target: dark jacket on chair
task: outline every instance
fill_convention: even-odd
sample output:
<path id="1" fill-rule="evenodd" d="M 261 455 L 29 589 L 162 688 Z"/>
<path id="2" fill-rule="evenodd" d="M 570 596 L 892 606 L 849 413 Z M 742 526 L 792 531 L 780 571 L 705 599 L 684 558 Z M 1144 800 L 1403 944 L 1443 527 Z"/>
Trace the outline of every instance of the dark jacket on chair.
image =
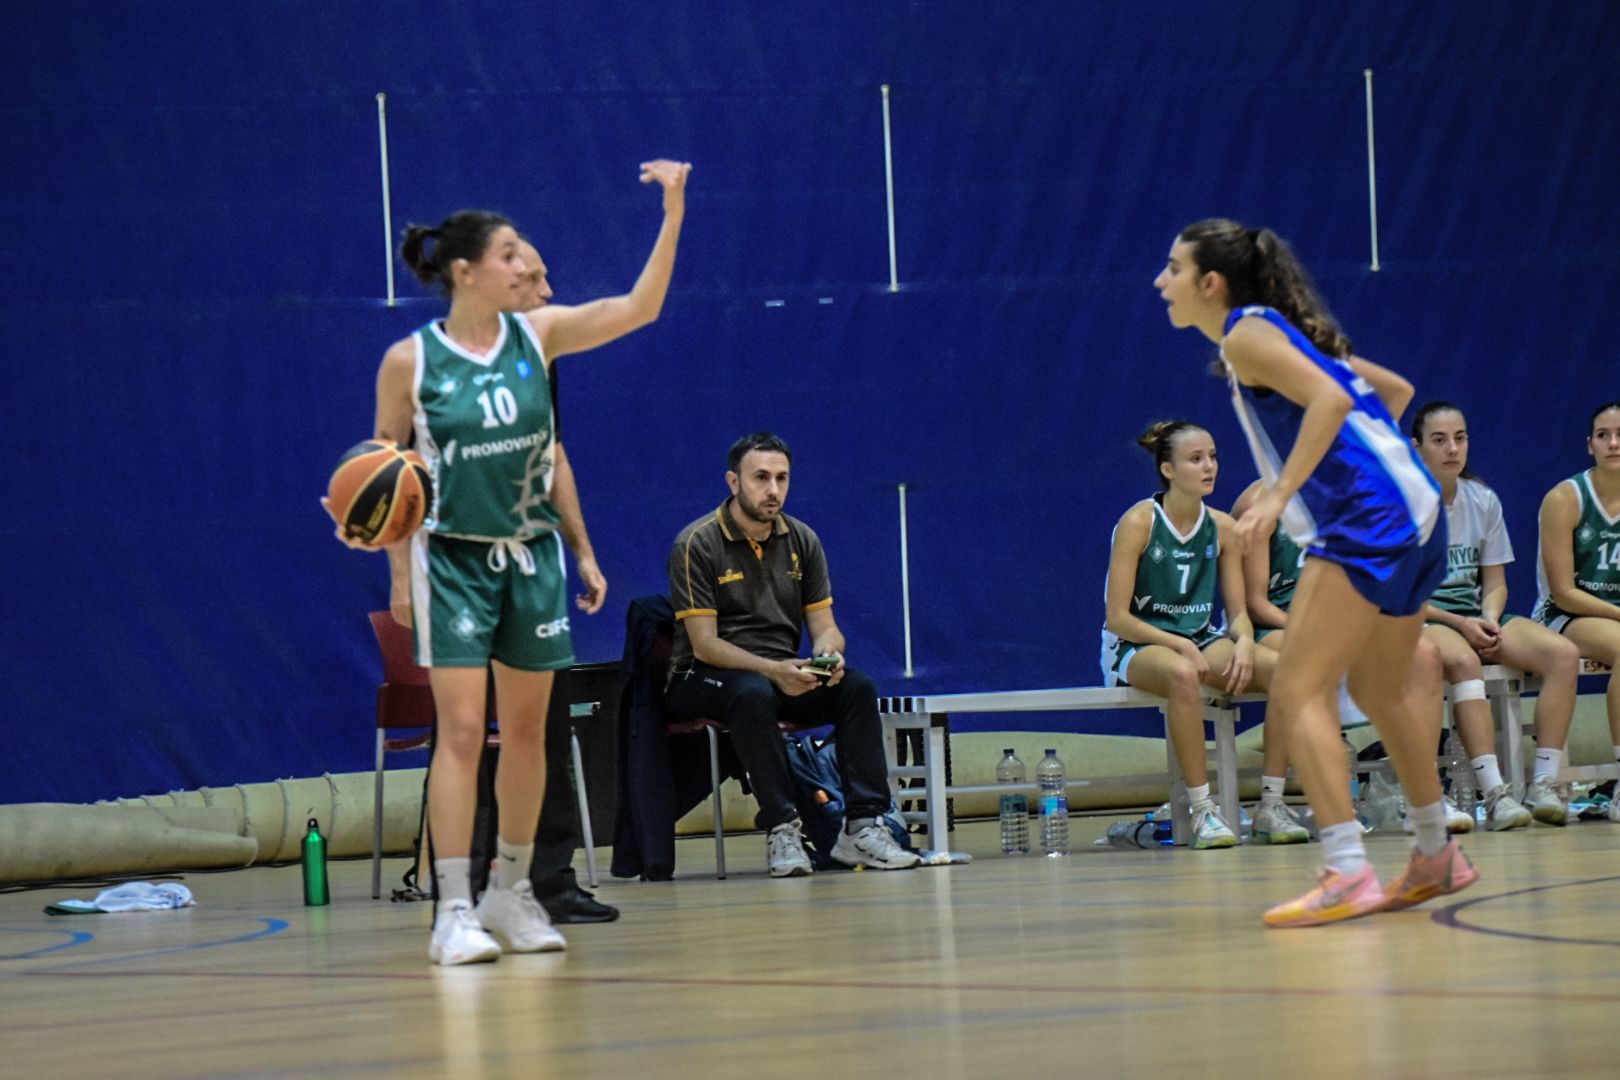
<path id="1" fill-rule="evenodd" d="M 672 737 L 667 733 L 670 717 L 663 701 L 674 629 L 674 612 L 667 598 L 653 595 L 630 602 L 623 662 L 628 681 L 619 703 L 619 785 L 611 874 L 616 877 L 638 877 L 648 881 L 672 879 L 675 865 L 675 826 L 680 817 L 710 795 L 707 738 L 702 732 Z M 729 740 L 722 740 L 720 756 L 721 778 L 744 776 Z"/>

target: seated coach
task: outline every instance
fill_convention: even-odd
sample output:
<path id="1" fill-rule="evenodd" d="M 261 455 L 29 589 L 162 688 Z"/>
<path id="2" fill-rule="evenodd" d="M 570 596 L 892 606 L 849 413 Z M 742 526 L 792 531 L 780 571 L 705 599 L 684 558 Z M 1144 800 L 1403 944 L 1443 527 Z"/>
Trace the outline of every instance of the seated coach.
<path id="1" fill-rule="evenodd" d="M 799 828 L 787 756 L 778 720 L 803 725 L 835 724 L 837 755 L 845 786 L 846 820 L 829 856 L 843 864 L 888 870 L 915 867 L 920 857 L 899 847 L 880 819 L 891 803 L 875 687 L 871 679 L 843 663 L 844 638 L 836 624 L 825 554 L 813 529 L 782 512 L 789 489 L 791 451 L 778 436 L 763 431 L 742 437 L 730 449 L 725 477 L 731 493 L 726 502 L 680 531 L 669 559 L 671 598 L 677 620 L 667 697 L 670 712 L 680 720 L 713 719 L 725 723 L 760 805 L 755 825 L 768 833 L 768 868 L 772 877 L 802 876 L 813 871 Z M 809 657 L 799 655 L 806 627 L 810 638 Z"/>

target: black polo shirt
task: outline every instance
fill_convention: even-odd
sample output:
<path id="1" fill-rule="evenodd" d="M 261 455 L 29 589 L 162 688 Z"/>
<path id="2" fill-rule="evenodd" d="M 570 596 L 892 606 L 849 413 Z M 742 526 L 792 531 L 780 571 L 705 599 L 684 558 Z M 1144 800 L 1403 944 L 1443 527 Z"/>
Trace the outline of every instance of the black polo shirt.
<path id="1" fill-rule="evenodd" d="M 677 537 L 669 561 L 668 571 L 677 627 L 672 653 L 673 670 L 689 669 L 694 654 L 682 620 L 693 615 L 715 617 L 719 638 L 752 654 L 769 659 L 787 659 L 799 656 L 806 613 L 830 607 L 833 602 L 824 551 L 815 532 L 802 522 L 785 514 L 779 514 L 770 537 L 758 543 L 739 532 L 729 516 L 730 498 L 715 511 L 688 525 Z"/>

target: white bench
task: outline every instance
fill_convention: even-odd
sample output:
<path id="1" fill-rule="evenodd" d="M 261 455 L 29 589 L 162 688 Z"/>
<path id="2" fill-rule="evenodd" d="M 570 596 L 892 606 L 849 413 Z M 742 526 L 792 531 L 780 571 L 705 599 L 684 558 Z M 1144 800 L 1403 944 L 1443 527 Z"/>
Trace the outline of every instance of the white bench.
<path id="1" fill-rule="evenodd" d="M 1483 678 L 1495 725 L 1497 750 L 1503 774 L 1516 798 L 1522 797 L 1528 776 L 1522 745 L 1522 694 L 1540 690 L 1540 679 L 1502 664 L 1483 667 Z M 1560 781 L 1598 781 L 1620 777 L 1620 766 L 1613 764 L 1593 766 L 1570 766 L 1566 764 L 1556 778 Z M 1594 660 L 1582 658 L 1579 675 L 1607 674 L 1610 669 Z"/>
<path id="2" fill-rule="evenodd" d="M 931 848 L 949 850 L 947 800 L 955 795 L 1036 791 L 1036 784 L 948 786 L 945 776 L 947 714 L 952 713 L 1001 713 L 1153 708 L 1165 715 L 1166 700 L 1133 687 L 1060 689 L 924 695 L 879 698 L 879 707 L 886 734 L 913 730 L 923 732 L 921 764 L 902 766 L 897 763 L 893 737 L 885 739 L 891 782 L 921 777 L 927 812 L 907 812 L 906 819 L 926 821 Z M 1240 821 L 1235 727 L 1239 703 L 1264 700 L 1262 695 L 1252 693 L 1229 698 L 1209 691 L 1204 700 L 1204 719 L 1213 725 L 1215 737 L 1214 773 L 1217 801 L 1228 824 L 1236 831 Z M 1190 833 L 1190 818 L 1181 796 L 1186 789 L 1169 735 L 1166 715 L 1167 773 L 1065 781 L 1069 788 L 1119 786 L 1168 781 L 1172 792 L 1172 829 L 1177 843 L 1185 843 Z M 896 794 L 917 796 L 916 788 L 908 788 Z"/>

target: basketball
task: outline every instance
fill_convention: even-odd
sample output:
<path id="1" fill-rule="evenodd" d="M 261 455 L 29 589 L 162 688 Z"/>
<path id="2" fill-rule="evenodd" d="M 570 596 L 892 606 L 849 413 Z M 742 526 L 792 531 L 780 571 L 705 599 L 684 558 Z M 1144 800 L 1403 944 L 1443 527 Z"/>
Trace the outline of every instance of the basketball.
<path id="1" fill-rule="evenodd" d="M 328 509 L 347 538 L 368 547 L 380 547 L 399 541 L 414 532 L 423 521 L 432 493 L 431 477 L 424 461 L 414 450 L 402 450 L 391 440 L 369 439 L 351 448 L 341 457 L 330 478 L 328 489 Z"/>

